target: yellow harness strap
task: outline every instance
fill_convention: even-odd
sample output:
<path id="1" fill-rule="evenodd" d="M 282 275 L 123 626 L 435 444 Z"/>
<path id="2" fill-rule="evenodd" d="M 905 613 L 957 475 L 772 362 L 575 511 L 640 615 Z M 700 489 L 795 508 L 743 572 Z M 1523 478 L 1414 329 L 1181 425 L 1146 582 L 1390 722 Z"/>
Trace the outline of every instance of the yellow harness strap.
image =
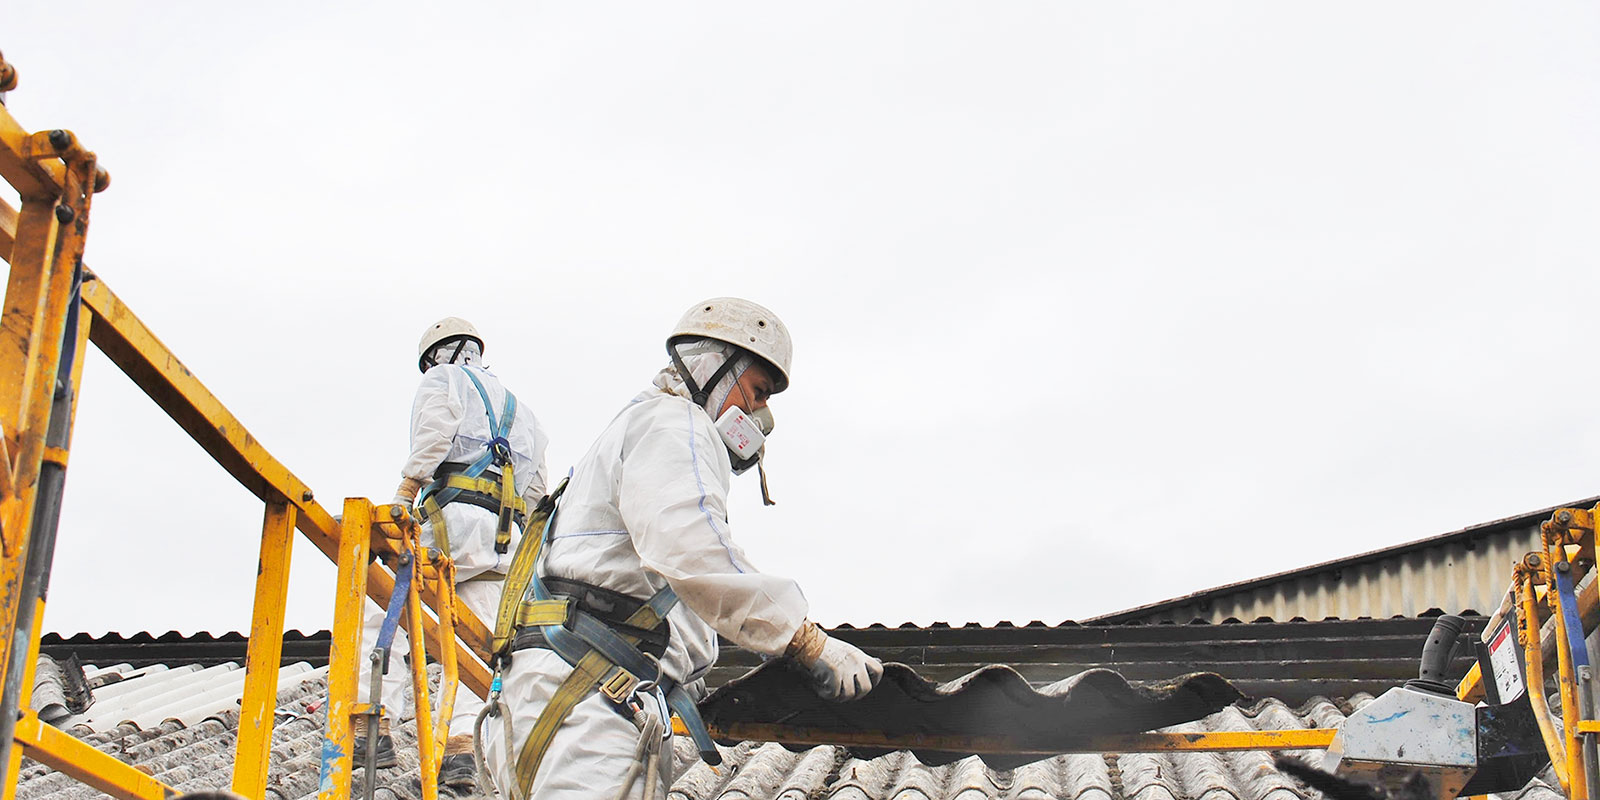
<path id="1" fill-rule="evenodd" d="M 523 622 L 518 618 L 522 615 L 520 608 L 528 585 L 535 571 L 544 539 L 545 530 L 555 507 L 554 500 L 548 498 L 529 514 L 524 526 L 525 535 L 518 545 L 506 575 L 492 632 L 491 650 L 496 656 L 508 653 L 517 628 L 529 624 L 563 624 L 566 618 L 564 608 L 561 617 L 557 622 Z M 555 499 L 563 492 L 567 483 L 565 479 L 550 496 Z"/>
<path id="2" fill-rule="evenodd" d="M 546 600 L 530 600 L 521 604 L 515 616 L 516 627 L 561 625 L 567 622 L 571 601 L 565 598 Z"/>
<path id="3" fill-rule="evenodd" d="M 578 662 L 541 713 L 519 752 L 516 763 L 516 777 L 522 798 L 529 796 L 534 778 L 558 728 L 563 724 L 577 703 L 594 690 L 617 679 L 613 673 L 622 669 L 592 648 Z M 625 624 L 635 628 L 652 629 L 662 621 L 650 605 L 646 604 L 628 618 Z M 622 635 L 630 644 L 637 645 L 637 637 Z M 636 685 L 637 678 L 629 682 Z"/>
<path id="4" fill-rule="evenodd" d="M 451 553 L 450 543 L 446 519 L 442 512 L 442 508 L 431 494 L 421 505 L 421 510 L 424 516 L 430 523 L 434 541 L 434 546 L 447 556 Z"/>
<path id="5" fill-rule="evenodd" d="M 502 530 L 497 527 L 496 540 L 498 543 L 503 535 L 509 543 L 509 526 L 512 516 L 519 512 L 526 513 L 527 502 L 515 494 L 510 466 L 508 464 L 500 480 L 481 477 L 471 477 L 458 473 L 450 474 L 438 489 L 454 489 L 473 492 L 487 496 L 499 503 L 501 508 L 500 517 Z M 420 505 L 423 515 L 431 524 L 436 547 L 446 554 L 451 552 L 446 520 L 436 499 L 437 490 Z M 524 529 L 533 529 L 530 523 Z"/>
<path id="6" fill-rule="evenodd" d="M 509 547 L 513 522 L 516 512 L 526 512 L 526 503 L 516 494 L 512 463 L 506 463 L 502 468 L 502 479 L 499 491 L 492 494 L 500 503 L 495 540 L 495 549 L 497 554 L 503 554 Z"/>

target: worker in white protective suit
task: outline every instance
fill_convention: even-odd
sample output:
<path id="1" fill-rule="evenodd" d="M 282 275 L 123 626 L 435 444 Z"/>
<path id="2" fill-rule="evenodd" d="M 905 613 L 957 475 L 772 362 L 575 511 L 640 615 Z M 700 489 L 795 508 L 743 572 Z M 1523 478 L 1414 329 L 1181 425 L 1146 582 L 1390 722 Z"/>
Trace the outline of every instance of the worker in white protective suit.
<path id="1" fill-rule="evenodd" d="M 416 501 L 423 546 L 447 549 L 455 567 L 457 597 L 485 624 L 492 627 L 500 600 L 503 577 L 520 540 L 523 515 L 537 507 L 547 488 L 545 455 L 548 439 L 528 405 L 517 402 L 494 374 L 483 367 L 483 339 L 468 321 L 450 316 L 428 327 L 418 346 L 418 365 L 424 376 L 413 401 L 410 428 L 410 450 L 393 503 L 411 507 Z M 471 731 L 482 702 L 465 687 L 459 687 L 441 772 L 440 784 L 464 788 L 476 780 Z M 400 708 L 410 696 L 410 672 L 398 656 L 410 652 L 402 629 L 396 636 L 390 668 L 383 678 L 384 702 Z M 517 507 L 502 530 L 500 508 L 502 474 L 509 468 L 516 496 L 506 500 Z M 366 619 L 362 651 L 373 646 L 384 615 L 381 610 Z M 449 479 L 472 472 L 477 490 L 449 491 Z M 370 682 L 365 658 L 358 689 L 364 697 Z M 356 750 L 364 750 L 364 737 L 357 736 Z M 384 758 L 384 745 L 380 736 L 379 757 Z"/>
<path id="2" fill-rule="evenodd" d="M 718 634 L 743 647 L 773 657 L 791 656 L 809 669 L 823 697 L 852 700 L 870 690 L 882 675 L 882 663 L 849 644 L 828 636 L 808 618 L 808 601 L 795 581 L 758 571 L 735 542 L 726 515 L 731 475 L 758 464 L 764 435 L 773 429 L 767 399 L 788 387 L 792 347 L 787 328 L 769 310 L 743 299 L 719 298 L 700 303 L 685 314 L 667 341 L 671 363 L 615 417 L 574 470 L 552 524 L 536 585 L 639 640 L 638 649 L 659 663 L 663 685 L 692 686 L 703 695 L 703 677 L 718 657 Z M 503 797 L 554 800 L 601 797 L 663 797 L 670 780 L 671 749 L 641 770 L 644 754 L 660 746 L 671 721 L 661 691 L 635 690 L 619 705 L 593 683 L 567 715 L 544 741 L 530 736 L 540 718 L 558 715 L 573 667 L 543 636 L 565 632 L 566 628 L 520 628 L 513 655 L 502 676 L 501 705 L 511 720 L 509 740 L 502 720 L 485 719 L 480 733 L 487 768 Z M 679 601 L 650 631 L 617 624 L 618 619 L 638 621 L 641 604 L 653 605 L 671 589 Z M 529 751 L 543 754 L 530 765 Z"/>

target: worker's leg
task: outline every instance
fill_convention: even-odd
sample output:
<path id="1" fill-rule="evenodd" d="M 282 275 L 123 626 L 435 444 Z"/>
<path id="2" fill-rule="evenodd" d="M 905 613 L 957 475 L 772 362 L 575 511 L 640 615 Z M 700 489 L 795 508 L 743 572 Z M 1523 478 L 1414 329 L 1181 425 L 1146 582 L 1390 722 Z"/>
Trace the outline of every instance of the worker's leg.
<path id="1" fill-rule="evenodd" d="M 497 613 L 503 585 L 503 580 L 474 579 L 457 584 L 456 589 L 458 600 L 474 613 L 481 622 L 492 631 Z M 464 684 L 459 684 L 450 729 L 451 736 L 470 735 L 477 715 L 484 703 Z"/>
<path id="2" fill-rule="evenodd" d="M 578 704 L 557 731 L 534 779 L 532 797 L 541 800 L 571 800 L 614 797 L 633 761 L 639 738 L 638 727 L 615 711 L 609 702 L 593 691 Z M 507 748 L 501 722 L 494 718 L 486 719 L 483 734 L 486 760 L 502 797 L 510 797 L 508 790 L 513 784 L 516 755 L 544 707 L 571 669 L 557 654 L 546 650 L 526 650 L 515 653 L 503 680 L 503 698 L 512 711 L 514 741 Z M 629 797 L 643 798 L 645 780 L 642 772 Z M 664 770 L 655 796 L 666 797 Z M 670 749 L 662 757 L 670 758 Z"/>

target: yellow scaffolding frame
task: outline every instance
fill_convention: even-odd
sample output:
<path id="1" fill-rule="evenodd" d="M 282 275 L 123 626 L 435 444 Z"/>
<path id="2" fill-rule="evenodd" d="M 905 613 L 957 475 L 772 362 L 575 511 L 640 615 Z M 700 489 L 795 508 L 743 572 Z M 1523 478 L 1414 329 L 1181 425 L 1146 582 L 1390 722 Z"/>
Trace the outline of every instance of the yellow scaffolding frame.
<path id="1" fill-rule="evenodd" d="M 1513 581 L 1500 608 L 1490 619 L 1485 630 L 1491 633 L 1506 619 L 1514 620 L 1518 644 L 1524 654 L 1527 693 L 1554 771 L 1565 795 L 1587 800 L 1596 781 L 1596 755 L 1600 725 L 1595 708 L 1592 669 L 1574 667 L 1579 658 L 1575 652 L 1600 625 L 1600 581 L 1583 582 L 1593 573 L 1596 562 L 1595 525 L 1600 506 L 1590 509 L 1558 509 L 1540 526 L 1542 551 L 1529 553 L 1513 566 Z M 1475 664 L 1460 683 L 1456 692 L 1461 699 L 1476 702 L 1486 699 L 1482 669 Z M 1552 682 L 1559 701 L 1563 729 L 1558 733 L 1545 691 Z"/>
<path id="2" fill-rule="evenodd" d="M 271 455 L 82 261 L 91 196 L 109 186 L 109 177 L 71 132 L 58 130 L 29 134 L 0 103 L 0 173 L 23 200 L 20 212 L 0 201 L 0 253 L 10 266 L 0 325 L 0 448 L 0 685 L 6 688 L 0 712 L 0 800 L 12 798 L 24 754 L 117 798 L 167 797 L 172 788 L 22 712 L 31 691 L 43 612 L 42 583 L 47 581 L 85 343 L 93 343 L 224 468 L 266 504 L 236 754 L 234 791 L 255 798 L 264 794 L 282 648 L 292 532 L 297 529 L 341 568 L 341 601 L 335 623 L 347 636 L 336 640 L 329 684 L 340 684 L 348 665 L 348 693 L 329 693 L 343 710 L 330 709 L 330 732 L 342 729 L 341 758 L 330 759 L 335 796 L 349 796 L 349 717 L 368 709 L 355 701 L 354 664 L 363 596 L 386 606 L 395 587 L 395 576 L 380 563 L 368 563 L 367 554 L 411 554 L 415 575 L 407 602 L 406 623 L 411 632 L 425 794 L 431 796 L 458 677 L 480 696 L 488 690 L 488 630 L 469 609 L 455 602 L 452 564 L 442 555 L 421 550 L 415 524 L 403 515 L 373 522 L 372 504 L 356 497 L 345 508 L 366 508 L 367 528 L 347 518 L 342 526 L 317 502 L 311 489 Z M 438 653 L 445 668 L 440 725 L 428 721 L 426 653 Z M 0 92 L 15 88 L 16 71 L 0 57 Z M 351 562 L 347 555 L 358 548 L 363 558 Z"/>

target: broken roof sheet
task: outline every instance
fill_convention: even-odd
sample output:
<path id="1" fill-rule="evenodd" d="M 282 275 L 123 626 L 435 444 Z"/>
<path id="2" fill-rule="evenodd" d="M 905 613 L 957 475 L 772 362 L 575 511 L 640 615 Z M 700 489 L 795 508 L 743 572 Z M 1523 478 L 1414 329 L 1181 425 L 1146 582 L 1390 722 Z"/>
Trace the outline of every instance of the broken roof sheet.
<path id="1" fill-rule="evenodd" d="M 1091 669 L 1036 690 L 1012 668 L 993 664 L 941 685 L 925 680 L 906 664 L 886 663 L 883 680 L 872 692 L 854 702 L 838 703 L 819 698 L 806 675 L 784 661 L 774 661 L 718 689 L 701 704 L 702 715 L 713 731 L 741 732 L 796 745 L 854 742 L 906 743 L 921 763 L 937 766 L 974 754 L 973 743 L 981 739 L 987 751 L 980 756 L 991 768 L 1008 769 L 1074 749 L 1073 744 L 1089 734 L 1135 733 L 1200 719 L 1244 698 L 1241 693 L 1215 673 L 1194 673 L 1169 681 L 1131 684 L 1115 671 Z M 854 743 L 850 752 L 870 759 L 900 748 Z"/>

